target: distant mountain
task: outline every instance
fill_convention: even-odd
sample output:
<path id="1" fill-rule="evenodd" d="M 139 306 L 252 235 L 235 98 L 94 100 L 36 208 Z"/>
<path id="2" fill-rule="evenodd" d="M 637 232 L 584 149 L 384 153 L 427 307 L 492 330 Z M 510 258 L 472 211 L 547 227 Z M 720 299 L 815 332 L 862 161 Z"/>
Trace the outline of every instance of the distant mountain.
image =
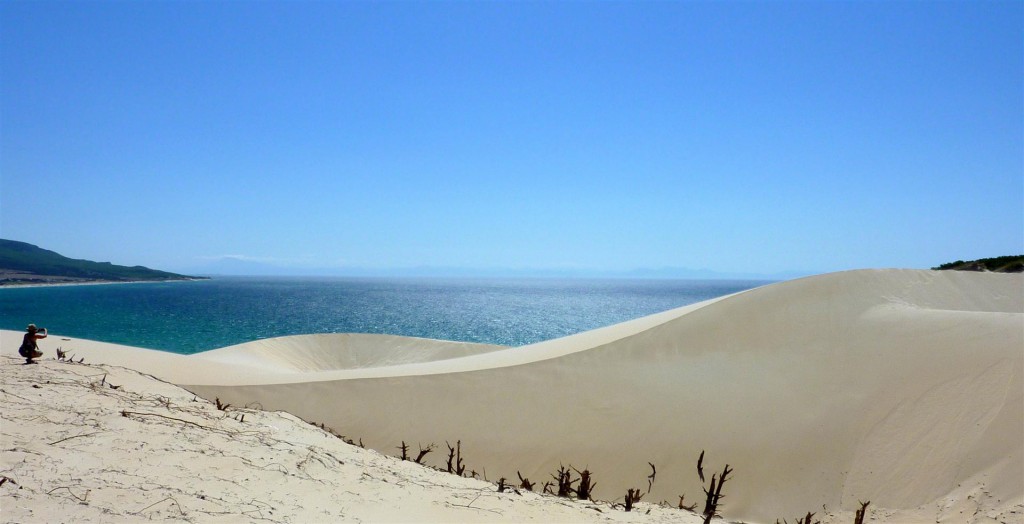
<path id="1" fill-rule="evenodd" d="M 181 280 L 196 278 L 178 274 L 155 270 L 140 266 L 123 266 L 105 262 L 72 259 L 28 243 L 4 239 L 0 239 L 0 284 L 61 283 L 108 281 L 112 282 Z"/>
<path id="2" fill-rule="evenodd" d="M 337 267 L 293 267 L 244 258 L 227 256 L 219 258 L 200 266 L 176 268 L 191 274 L 214 276 L 290 276 L 377 278 L 501 278 L 606 279 L 646 279 L 749 280 L 780 281 L 816 274 L 811 271 L 794 271 L 774 273 L 751 273 L 718 271 L 707 269 L 692 269 L 679 267 L 644 268 L 625 270 L 617 270 L 578 268 L 531 268 L 497 267 L 421 266 L 387 267 L 381 268 L 355 266 Z"/>
<path id="3" fill-rule="evenodd" d="M 956 260 L 958 261 L 943 264 L 931 269 L 938 270 L 986 271 L 993 272 L 1018 273 L 1024 272 L 1024 255 L 1015 255 L 981 259 L 970 261 Z"/>

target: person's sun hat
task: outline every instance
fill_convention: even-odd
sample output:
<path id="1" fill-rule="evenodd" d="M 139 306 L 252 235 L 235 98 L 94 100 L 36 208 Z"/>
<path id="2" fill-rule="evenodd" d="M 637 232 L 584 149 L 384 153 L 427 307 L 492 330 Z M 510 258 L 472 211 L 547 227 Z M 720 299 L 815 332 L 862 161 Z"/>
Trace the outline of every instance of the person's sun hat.
<path id="1" fill-rule="evenodd" d="M 27 327 L 27 331 L 31 332 L 35 332 L 38 331 L 36 326 L 34 325 L 36 324 L 29 324 Z"/>

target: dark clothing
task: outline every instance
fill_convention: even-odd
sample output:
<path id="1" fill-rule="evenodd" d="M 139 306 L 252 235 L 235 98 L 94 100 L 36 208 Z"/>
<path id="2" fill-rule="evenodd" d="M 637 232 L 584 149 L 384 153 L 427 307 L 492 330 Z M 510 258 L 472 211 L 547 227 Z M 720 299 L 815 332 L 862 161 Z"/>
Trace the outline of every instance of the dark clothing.
<path id="1" fill-rule="evenodd" d="M 39 357 L 43 354 L 38 350 L 37 339 L 45 337 L 45 335 L 41 336 L 34 332 L 29 332 L 24 335 L 22 344 L 19 350 L 19 354 L 23 357 L 30 359 Z"/>

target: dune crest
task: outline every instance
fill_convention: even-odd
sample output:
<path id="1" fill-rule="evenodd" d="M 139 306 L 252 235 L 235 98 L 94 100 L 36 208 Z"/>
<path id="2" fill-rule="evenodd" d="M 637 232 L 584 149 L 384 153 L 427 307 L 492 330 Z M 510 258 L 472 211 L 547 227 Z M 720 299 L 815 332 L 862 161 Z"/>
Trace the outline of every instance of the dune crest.
<path id="1" fill-rule="evenodd" d="M 446 360 L 471 355 L 483 354 L 504 349 L 505 346 L 388 335 L 344 333 L 340 334 L 316 334 L 280 337 L 255 341 L 205 352 L 199 355 L 203 360 L 228 364 L 259 367 L 275 373 L 285 371 L 304 372 L 372 368 Z"/>

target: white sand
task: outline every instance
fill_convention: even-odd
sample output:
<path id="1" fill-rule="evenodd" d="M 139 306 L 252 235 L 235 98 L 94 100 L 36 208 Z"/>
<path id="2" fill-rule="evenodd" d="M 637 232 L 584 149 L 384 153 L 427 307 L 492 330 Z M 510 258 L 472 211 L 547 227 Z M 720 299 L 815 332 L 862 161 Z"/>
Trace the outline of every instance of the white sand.
<path id="1" fill-rule="evenodd" d="M 0 523 L 189 521 L 198 522 L 587 522 L 701 523 L 697 515 L 642 503 L 630 514 L 605 503 L 560 499 L 524 491 L 498 493 L 495 484 L 443 473 L 343 443 L 342 439 L 287 414 L 229 407 L 224 411 L 182 389 L 121 367 L 46 361 L 27 367 L 18 359 L 0 357 L 0 416 L 3 422 L 0 473 L 5 480 L 0 487 Z"/>
<path id="2" fill-rule="evenodd" d="M 518 348 L 449 348 L 423 342 L 427 355 L 412 362 L 406 354 L 418 345 L 398 337 L 382 341 L 379 355 L 364 341 L 344 347 L 318 339 L 259 342 L 187 357 L 75 340 L 47 339 L 46 350 L 61 344 L 91 362 L 122 365 L 164 378 L 203 396 L 242 405 L 253 403 L 323 423 L 390 454 L 401 441 L 443 444 L 460 438 L 469 467 L 494 477 L 523 475 L 542 483 L 562 462 L 594 471 L 598 498 L 621 499 L 627 487 L 645 487 L 651 461 L 659 470 L 649 501 L 703 498 L 694 463 L 703 449 L 707 476 L 729 463 L 736 470 L 725 490 L 724 515 L 768 523 L 814 511 L 826 521 L 850 521 L 858 500 L 872 500 L 871 518 L 903 522 L 1023 522 L 1024 513 L 1024 275 L 898 270 L 868 270 L 823 275 L 769 286 L 569 337 Z M 0 334 L 2 354 L 14 354 L 21 333 Z M 445 458 L 435 451 L 427 460 L 437 466 Z"/>

